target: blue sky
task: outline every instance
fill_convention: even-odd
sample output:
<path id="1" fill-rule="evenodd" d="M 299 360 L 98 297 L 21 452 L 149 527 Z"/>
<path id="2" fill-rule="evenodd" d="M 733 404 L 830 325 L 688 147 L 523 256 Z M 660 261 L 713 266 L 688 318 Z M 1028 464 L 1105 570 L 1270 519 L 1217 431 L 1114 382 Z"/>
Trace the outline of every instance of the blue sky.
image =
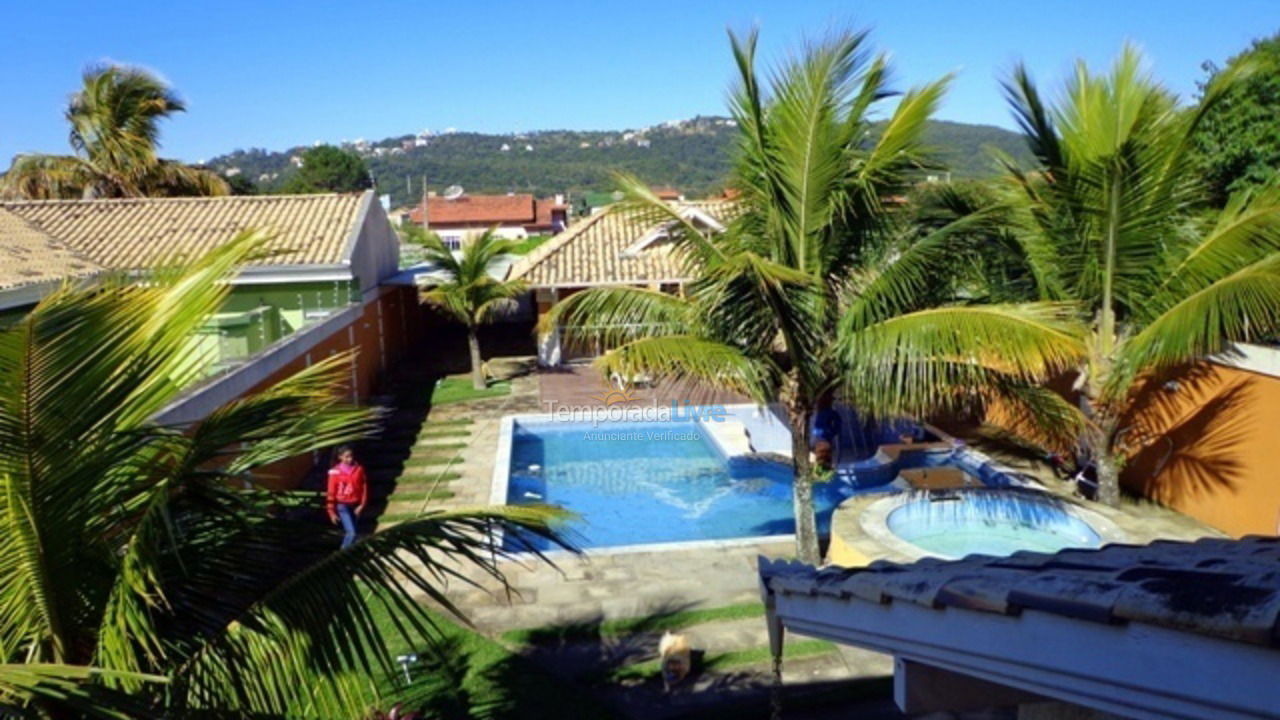
<path id="1" fill-rule="evenodd" d="M 723 31 L 760 25 L 764 57 L 775 57 L 798 40 L 836 25 L 871 28 L 874 45 L 892 53 L 900 88 L 955 71 L 958 75 L 940 118 L 1012 126 L 998 92 L 997 77 L 1020 58 L 1044 81 L 1059 81 L 1075 58 L 1105 65 L 1128 38 L 1144 48 L 1156 74 L 1182 96 L 1193 94 L 1203 60 L 1223 61 L 1256 37 L 1280 30 L 1280 1 L 1145 0 L 868 2 L 854 1 L 628 2 L 327 2 L 20 2 L 5 9 L 0 59 L 0 168 L 21 151 L 67 152 L 63 107 L 85 64 L 109 59 L 159 70 L 187 101 L 190 110 L 164 126 L 164 155 L 195 161 L 240 147 L 283 148 L 318 140 L 375 139 L 431 127 L 497 132 L 558 128 L 620 129 L 722 111 L 732 67 Z"/>

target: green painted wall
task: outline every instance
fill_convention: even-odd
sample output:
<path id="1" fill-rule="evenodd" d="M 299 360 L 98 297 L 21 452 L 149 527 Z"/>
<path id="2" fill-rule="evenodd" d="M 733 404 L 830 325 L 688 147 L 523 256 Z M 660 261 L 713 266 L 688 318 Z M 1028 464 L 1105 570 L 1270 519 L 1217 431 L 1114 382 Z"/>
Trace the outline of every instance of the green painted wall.
<path id="1" fill-rule="evenodd" d="M 244 359 L 259 352 L 272 343 L 324 318 L 328 315 L 359 301 L 360 295 L 357 282 L 351 281 L 234 286 L 222 309 L 192 339 L 198 351 L 195 361 L 205 366 L 201 374 L 209 375 L 232 367 Z M 28 307 L 0 310 L 0 330 L 16 323 L 32 309 Z"/>

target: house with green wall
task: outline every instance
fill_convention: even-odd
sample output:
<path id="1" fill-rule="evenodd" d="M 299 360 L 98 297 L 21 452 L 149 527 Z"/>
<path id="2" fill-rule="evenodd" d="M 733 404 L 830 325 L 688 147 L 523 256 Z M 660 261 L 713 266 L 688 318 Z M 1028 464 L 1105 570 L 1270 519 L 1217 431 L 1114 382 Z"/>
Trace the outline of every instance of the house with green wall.
<path id="1" fill-rule="evenodd" d="M 209 376 L 227 372 L 295 334 L 356 305 L 397 271 L 399 242 L 373 192 L 343 194 L 31 201 L 0 202 L 0 328 L 17 321 L 45 295 L 66 282 L 91 283 L 108 273 L 141 273 L 158 266 L 200 256 L 246 229 L 264 230 L 272 235 L 267 254 L 239 272 L 223 309 L 191 340 L 200 346 Z"/>

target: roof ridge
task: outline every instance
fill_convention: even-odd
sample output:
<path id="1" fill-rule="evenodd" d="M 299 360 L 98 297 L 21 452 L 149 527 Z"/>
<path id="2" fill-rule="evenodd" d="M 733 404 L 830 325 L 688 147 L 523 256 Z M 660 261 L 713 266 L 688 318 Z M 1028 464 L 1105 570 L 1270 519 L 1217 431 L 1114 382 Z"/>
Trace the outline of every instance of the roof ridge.
<path id="1" fill-rule="evenodd" d="M 593 214 L 584 221 L 571 226 L 527 254 L 511 266 L 508 276 L 509 279 L 519 279 L 531 271 L 550 255 L 600 221 L 609 213 L 608 209 Z"/>
<path id="2" fill-rule="evenodd" d="M 24 205 L 63 205 L 86 204 L 168 203 L 200 202 L 222 202 L 231 201 L 264 202 L 285 199 L 329 199 L 361 195 L 372 192 L 371 190 L 348 192 L 271 194 L 255 195 L 186 196 L 164 197 L 153 197 L 149 196 L 117 198 L 73 198 L 21 199 L 0 200 L 0 207 Z"/>

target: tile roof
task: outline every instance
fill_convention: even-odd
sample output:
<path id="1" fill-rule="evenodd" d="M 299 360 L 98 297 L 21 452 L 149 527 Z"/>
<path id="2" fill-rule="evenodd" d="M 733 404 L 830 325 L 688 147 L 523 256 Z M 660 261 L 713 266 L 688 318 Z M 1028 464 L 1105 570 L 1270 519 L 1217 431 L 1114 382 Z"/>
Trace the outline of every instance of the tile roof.
<path id="1" fill-rule="evenodd" d="M 760 559 L 761 581 L 771 593 L 814 595 L 876 603 L 909 602 L 933 609 L 955 608 L 1014 616 L 1028 609 L 1088 622 L 1115 624 L 1136 622 L 1257 645 L 1280 647 L 1280 537 L 1251 536 L 1239 540 L 1203 539 L 1193 542 L 1157 541 L 1147 545 L 1109 545 L 1096 550 L 1071 549 L 1052 554 L 1020 552 L 1008 557 L 972 556 L 956 561 L 925 559 L 908 565 L 878 561 L 864 568 L 815 568 L 797 563 Z"/>
<path id="2" fill-rule="evenodd" d="M 538 199 L 535 204 L 535 219 L 529 226 L 538 230 L 549 230 L 554 228 L 556 219 L 553 213 L 559 210 L 562 220 L 567 215 L 568 205 L 561 203 L 557 204 L 553 198 Z"/>
<path id="3" fill-rule="evenodd" d="M 53 237 L 37 229 L 17 215 L 0 208 L 0 290 L 7 290 L 23 286 L 47 282 L 55 282 L 67 278 L 85 277 L 100 272 L 102 268 L 74 251 Z"/>
<path id="4" fill-rule="evenodd" d="M 265 229 L 277 234 L 269 248 L 282 252 L 256 261 L 254 265 L 337 265 L 348 261 L 349 242 L 357 228 L 366 193 L 342 194 L 30 201 L 0 202 L 0 209 L 20 218 L 32 227 L 53 238 L 78 255 L 102 267 L 115 270 L 143 269 L 164 262 L 200 256 L 247 228 Z M 0 232 L 0 248 L 19 242 L 6 232 Z"/>
<path id="5" fill-rule="evenodd" d="M 648 234 L 660 228 L 664 223 L 641 220 L 633 215 L 602 211 L 576 223 L 527 255 L 513 266 L 511 277 L 522 279 L 532 287 L 561 287 L 679 281 L 685 279 L 685 272 L 666 246 L 660 246 L 635 253 L 625 252 Z M 680 202 L 679 207 L 698 210 L 721 222 L 729 217 L 734 205 L 723 201 Z"/>
<path id="6" fill-rule="evenodd" d="M 428 219 L 431 224 L 473 224 L 477 225 L 512 224 L 531 224 L 536 220 L 535 201 L 532 194 L 515 194 L 511 195 L 464 195 L 455 199 L 436 197 L 427 198 Z M 409 213 L 413 222 L 422 224 L 422 202 Z"/>

